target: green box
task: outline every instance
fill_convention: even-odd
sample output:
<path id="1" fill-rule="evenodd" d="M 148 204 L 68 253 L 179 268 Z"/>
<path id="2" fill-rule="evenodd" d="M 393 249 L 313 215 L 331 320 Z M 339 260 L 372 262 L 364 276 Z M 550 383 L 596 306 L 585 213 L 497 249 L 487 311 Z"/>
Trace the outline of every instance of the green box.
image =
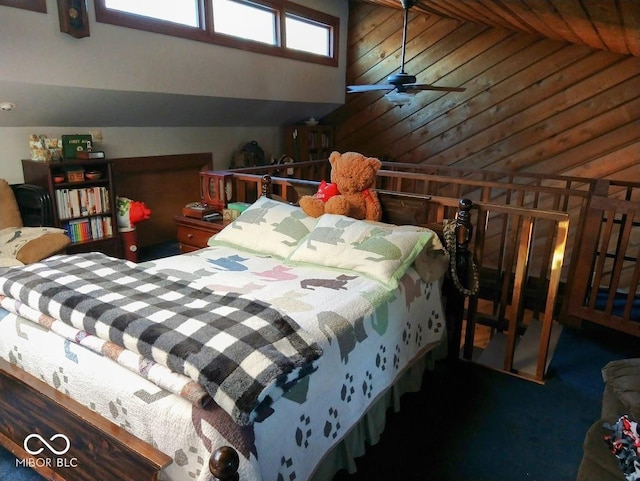
<path id="1" fill-rule="evenodd" d="M 92 142 L 92 136 L 89 134 L 85 135 L 62 135 L 62 152 L 63 160 L 76 159 L 78 151 L 86 151 L 91 150 Z"/>
<path id="2" fill-rule="evenodd" d="M 240 212 L 241 213 L 245 211 L 251 204 L 243 202 L 233 202 L 228 204 L 227 208 L 232 210 L 236 210 Z"/>

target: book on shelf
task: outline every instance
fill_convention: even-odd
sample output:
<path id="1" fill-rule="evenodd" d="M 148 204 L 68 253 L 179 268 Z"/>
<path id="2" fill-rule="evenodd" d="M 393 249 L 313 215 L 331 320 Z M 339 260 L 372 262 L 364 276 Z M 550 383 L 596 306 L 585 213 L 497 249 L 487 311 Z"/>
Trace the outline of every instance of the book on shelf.
<path id="1" fill-rule="evenodd" d="M 107 188 L 103 187 L 87 187 L 89 188 L 69 189 L 60 189 L 56 190 L 56 200 L 59 218 L 62 220 L 93 215 L 97 215 L 109 212 L 109 193 Z"/>
<path id="2" fill-rule="evenodd" d="M 104 151 L 98 151 L 93 150 L 89 151 L 77 151 L 76 154 L 76 158 L 85 160 L 88 159 L 104 159 L 105 155 Z"/>
<path id="3" fill-rule="evenodd" d="M 66 221 L 63 225 L 63 227 L 73 242 L 80 242 L 92 240 L 97 240 L 114 235 L 110 217 L 106 215 L 88 218 L 78 219 L 73 219 Z"/>

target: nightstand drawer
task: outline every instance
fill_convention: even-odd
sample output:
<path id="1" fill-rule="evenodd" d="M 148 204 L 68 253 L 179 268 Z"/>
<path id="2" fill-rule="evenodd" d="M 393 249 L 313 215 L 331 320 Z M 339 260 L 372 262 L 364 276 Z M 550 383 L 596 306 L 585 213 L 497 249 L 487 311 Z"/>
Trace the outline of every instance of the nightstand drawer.
<path id="1" fill-rule="evenodd" d="M 223 221 L 212 222 L 208 222 L 184 216 L 175 216 L 174 219 L 177 225 L 177 239 L 180 245 L 180 249 L 181 253 L 190 252 L 202 248 L 207 247 L 207 243 L 210 238 L 221 230 L 224 226 Z"/>
<path id="2" fill-rule="evenodd" d="M 207 246 L 207 242 L 211 236 L 217 233 L 210 230 L 206 230 L 192 227 L 178 226 L 177 240 L 181 243 L 186 244 L 194 246 L 205 247 Z"/>

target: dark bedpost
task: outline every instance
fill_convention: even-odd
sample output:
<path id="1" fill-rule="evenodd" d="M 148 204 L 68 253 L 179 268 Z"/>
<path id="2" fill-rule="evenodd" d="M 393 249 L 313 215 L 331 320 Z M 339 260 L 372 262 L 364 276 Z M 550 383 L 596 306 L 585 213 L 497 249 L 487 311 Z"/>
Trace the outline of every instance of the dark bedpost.
<path id="1" fill-rule="evenodd" d="M 209 469 L 216 481 L 239 481 L 239 476 L 238 472 L 239 464 L 239 456 L 236 450 L 229 446 L 223 446 L 213 451 L 210 457 L 209 464 Z"/>
<path id="2" fill-rule="evenodd" d="M 470 259 L 470 253 L 469 246 L 473 233 L 473 227 L 471 221 L 471 215 L 470 211 L 473 204 L 471 200 L 463 198 L 459 202 L 459 209 L 456 217 L 455 226 L 455 241 L 456 245 L 455 272 L 461 285 L 460 287 L 454 282 L 449 294 L 451 297 L 447 302 L 447 321 L 449 338 L 448 353 L 450 359 L 458 359 L 462 332 L 462 326 L 465 315 L 465 303 L 467 295 L 458 288 L 470 289 L 468 278 Z M 452 261 L 452 269 L 454 265 Z"/>

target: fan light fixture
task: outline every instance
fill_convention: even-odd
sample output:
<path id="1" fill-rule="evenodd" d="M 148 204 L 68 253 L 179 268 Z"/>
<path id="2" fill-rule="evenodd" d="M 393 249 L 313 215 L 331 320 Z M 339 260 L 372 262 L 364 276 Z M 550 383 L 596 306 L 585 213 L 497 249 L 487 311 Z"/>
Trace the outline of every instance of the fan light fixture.
<path id="1" fill-rule="evenodd" d="M 411 101 L 412 95 L 406 92 L 400 92 L 396 90 L 391 91 L 385 94 L 385 98 L 396 106 L 401 107 L 407 104 Z"/>

